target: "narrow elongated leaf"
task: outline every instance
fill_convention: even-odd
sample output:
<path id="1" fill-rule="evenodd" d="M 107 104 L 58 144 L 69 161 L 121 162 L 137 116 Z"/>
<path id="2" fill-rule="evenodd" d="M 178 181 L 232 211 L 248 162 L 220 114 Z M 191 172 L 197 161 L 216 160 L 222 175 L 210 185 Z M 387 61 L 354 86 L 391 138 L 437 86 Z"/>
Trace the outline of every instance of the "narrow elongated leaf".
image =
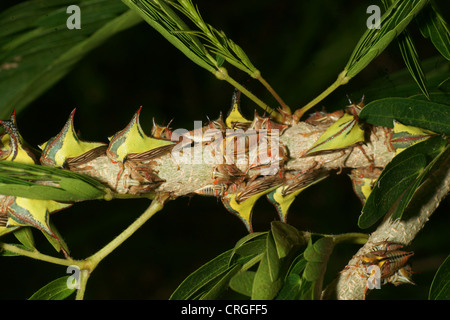
<path id="1" fill-rule="evenodd" d="M 107 39 L 121 31 L 131 27 L 142 21 L 140 17 L 119 1 L 111 0 L 66 1 L 45 0 L 41 1 L 29 1 L 10 8 L 0 14 L 0 69 L 0 120 L 10 116 L 13 108 L 19 111 L 66 75 L 80 59 L 93 49 L 101 44 Z M 65 11 L 69 5 L 78 5 L 81 13 L 81 29 L 69 29 L 66 24 L 69 16 Z"/>
<path id="2" fill-rule="evenodd" d="M 403 33 L 399 35 L 397 40 L 401 54 L 409 72 L 421 90 L 424 95 L 429 99 L 429 94 L 427 89 L 425 76 L 420 63 L 417 51 L 414 45 L 413 40 L 410 34 L 406 28 Z M 386 9 L 395 2 L 392 0 L 382 0 L 383 5 Z"/>
<path id="3" fill-rule="evenodd" d="M 450 257 L 449 255 L 443 263 L 442 263 L 434 277 L 430 288 L 429 297 L 430 300 L 450 300 Z"/>
<path id="4" fill-rule="evenodd" d="M 438 51 L 448 60 L 450 60 L 450 33 L 449 28 L 447 22 L 443 18 L 437 11 L 433 4 L 429 5 L 417 18 L 421 33 L 424 37 L 429 38 Z"/>
<path id="5" fill-rule="evenodd" d="M 65 170 L 37 165 L 24 164 L 7 161 L 0 161 L 0 194 L 17 196 L 21 197 L 44 200 L 67 201 L 77 201 L 103 198 L 108 191 L 108 189 L 98 181 L 84 175 Z"/>
<path id="6" fill-rule="evenodd" d="M 222 290 L 224 282 L 218 284 L 221 280 L 225 281 L 224 277 L 230 278 L 246 264 L 258 255 L 260 251 L 260 244 L 255 245 L 253 242 L 258 242 L 258 240 L 242 244 L 238 249 L 238 253 L 234 248 L 223 253 L 206 263 L 187 277 L 172 294 L 170 298 L 172 300 L 184 300 L 200 298 L 218 285 L 214 290 L 221 288 Z M 230 270 L 235 270 L 229 274 Z"/>
<path id="7" fill-rule="evenodd" d="M 133 10 L 135 10 L 144 20 L 164 37 L 168 41 L 195 63 L 201 67 L 211 72 L 215 72 L 215 62 L 208 59 L 206 55 L 206 50 L 193 33 L 179 32 L 183 30 L 187 31 L 189 30 L 178 16 L 171 10 L 165 6 L 146 0 L 121 0 Z"/>
<path id="8" fill-rule="evenodd" d="M 49 283 L 34 293 L 28 300 L 61 300 L 65 299 L 71 295 L 76 289 L 75 288 L 71 288 L 67 285 L 67 281 L 70 276 L 64 276 L 53 281 Z"/>
<path id="9" fill-rule="evenodd" d="M 415 47 L 412 39 L 408 30 L 405 30 L 401 36 L 399 36 L 398 41 L 399 47 L 404 61 L 413 78 L 424 95 L 429 99 L 429 94 L 424 73 L 419 60 L 418 54 Z"/>
<path id="10" fill-rule="evenodd" d="M 404 124 L 430 130 L 437 133 L 450 134 L 450 107 L 444 104 L 416 99 L 393 97 L 373 101 L 366 105 L 359 115 L 360 119 L 371 124 L 392 128 L 394 119 Z"/>
<path id="11" fill-rule="evenodd" d="M 33 250 L 35 248 L 34 239 L 31 228 L 27 227 L 23 227 L 25 228 L 21 228 L 14 232 L 14 236 L 29 250 Z"/>
<path id="12" fill-rule="evenodd" d="M 393 218 L 396 219 L 401 217 L 404 210 L 418 187 L 425 176 L 436 162 L 438 157 L 442 155 L 448 148 L 446 139 L 437 136 L 412 146 L 395 157 L 385 168 L 379 178 L 364 206 L 358 221 L 358 225 L 362 228 L 368 228 L 381 218 L 388 213 L 392 206 L 397 205 L 393 213 Z"/>
<path id="13" fill-rule="evenodd" d="M 436 162 L 440 159 L 440 157 L 444 155 L 449 148 L 449 144 L 445 147 L 442 146 L 441 151 L 431 162 L 427 164 L 425 168 L 419 175 L 407 190 L 405 191 L 397 205 L 392 215 L 392 220 L 399 219 L 402 217 L 404 211 L 410 202 L 419 186 L 433 167 Z"/>
<path id="14" fill-rule="evenodd" d="M 427 0 L 398 0 L 382 15 L 380 23 L 380 29 L 373 28 L 366 31 L 355 48 L 345 68 L 347 78 L 352 78 L 362 70 L 374 59 L 401 33 L 428 2 Z"/>
<path id="15" fill-rule="evenodd" d="M 171 295 L 170 300 L 185 300 L 190 299 L 194 295 L 205 285 L 210 281 L 224 272 L 231 269 L 229 265 L 230 256 L 234 251 L 231 249 L 221 254 L 215 258 L 205 264 L 187 277 L 178 287 Z"/>
<path id="16" fill-rule="evenodd" d="M 239 273 L 233 277 L 230 281 L 230 288 L 237 292 L 246 296 L 250 297 L 252 293 L 252 288 L 256 272 L 252 271 L 248 271 L 240 273 Z"/>
<path id="17" fill-rule="evenodd" d="M 208 286 L 209 287 L 204 290 L 205 292 L 198 298 L 201 300 L 212 300 L 216 299 L 228 288 L 230 280 L 240 269 L 242 267 L 239 265 L 235 265 L 234 267 L 229 270 L 228 270 L 221 275 L 221 276 L 216 278 L 214 282 Z"/>

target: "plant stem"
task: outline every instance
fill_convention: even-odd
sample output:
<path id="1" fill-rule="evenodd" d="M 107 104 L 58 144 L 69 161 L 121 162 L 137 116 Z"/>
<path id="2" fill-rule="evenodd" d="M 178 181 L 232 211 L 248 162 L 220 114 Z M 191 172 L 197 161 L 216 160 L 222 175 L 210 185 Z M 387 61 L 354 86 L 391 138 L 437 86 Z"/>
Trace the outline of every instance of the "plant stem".
<path id="1" fill-rule="evenodd" d="M 80 266 L 82 265 L 82 261 L 69 259 L 63 259 L 54 257 L 38 252 L 37 250 L 33 251 L 26 250 L 18 247 L 14 245 L 4 243 L 0 243 L 0 248 L 6 251 L 8 251 L 19 255 L 24 256 L 38 260 L 65 266 L 75 265 Z"/>
<path id="2" fill-rule="evenodd" d="M 306 112 L 317 104 L 330 94 L 336 89 L 340 86 L 345 84 L 351 79 L 346 76 L 347 72 L 347 70 L 343 70 L 345 71 L 341 72 L 335 82 L 319 95 L 305 106 L 301 108 L 296 110 L 294 114 L 299 120 Z"/>
<path id="3" fill-rule="evenodd" d="M 80 281 L 80 287 L 77 291 L 75 299 L 78 300 L 83 300 L 87 284 L 87 282 L 91 273 L 89 270 L 81 270 Z"/>
<path id="4" fill-rule="evenodd" d="M 368 241 L 369 235 L 364 233 L 359 233 L 355 232 L 353 233 L 347 233 L 338 235 L 334 235 L 333 238 L 335 244 L 344 243 L 364 244 Z"/>
<path id="5" fill-rule="evenodd" d="M 228 75 L 228 73 L 225 68 L 221 67 L 214 73 L 217 78 L 221 80 L 224 80 L 231 84 L 254 102 L 270 115 L 273 119 L 279 122 L 283 121 L 282 120 L 282 115 L 277 112 L 271 108 L 266 104 L 258 98 L 243 86 L 240 84 L 235 80 Z"/>
<path id="6" fill-rule="evenodd" d="M 273 88 L 271 86 L 261 75 L 262 74 L 258 74 L 258 76 L 256 76 L 256 79 L 261 82 L 260 83 L 264 85 L 264 86 L 271 94 L 280 104 L 283 111 L 290 115 L 291 113 L 290 107 L 286 104 Z"/>
<path id="7" fill-rule="evenodd" d="M 153 200 L 151 204 L 144 212 L 140 217 L 129 226 L 120 234 L 110 242 L 104 247 L 93 255 L 84 261 L 88 262 L 90 272 L 92 272 L 98 264 L 101 261 L 125 241 L 149 219 L 156 213 L 163 208 L 163 201 L 162 203 L 158 197 Z"/>

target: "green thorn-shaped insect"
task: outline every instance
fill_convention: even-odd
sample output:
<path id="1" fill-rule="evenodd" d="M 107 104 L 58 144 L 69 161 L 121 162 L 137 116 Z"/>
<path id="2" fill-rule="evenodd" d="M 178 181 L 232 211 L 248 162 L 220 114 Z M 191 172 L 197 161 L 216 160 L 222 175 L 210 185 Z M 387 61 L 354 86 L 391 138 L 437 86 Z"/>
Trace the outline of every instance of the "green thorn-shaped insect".
<path id="1" fill-rule="evenodd" d="M 0 136 L 0 160 L 11 161 L 26 164 L 35 164 L 35 158 L 31 151 L 27 149 L 24 145 L 24 141 L 17 129 L 16 121 L 15 112 L 11 116 L 11 120 L 3 121 L 0 120 L 0 125 L 2 125 L 6 132 Z"/>
<path id="2" fill-rule="evenodd" d="M 111 160 L 115 162 L 125 162 L 125 160 L 130 159 L 144 161 L 160 156 L 172 150 L 175 142 L 169 140 L 157 139 L 146 135 L 143 131 L 139 122 L 139 117 L 142 107 L 140 107 L 133 117 L 130 123 L 126 127 L 126 128 L 112 136 L 106 153 Z"/>
<path id="3" fill-rule="evenodd" d="M 395 150 L 395 153 L 398 154 L 403 151 L 407 148 L 415 144 L 434 136 L 438 135 L 437 133 L 427 130 L 416 127 L 404 125 L 396 120 L 393 120 L 393 133 L 390 142 L 392 146 Z"/>
<path id="4" fill-rule="evenodd" d="M 357 168 L 352 170 L 349 176 L 352 181 L 352 185 L 355 193 L 358 197 L 363 205 L 364 205 L 371 193 L 373 189 L 373 187 L 382 171 L 377 168 Z"/>
<path id="5" fill-rule="evenodd" d="M 291 205 L 295 199 L 302 191 L 311 186 L 319 182 L 328 177 L 328 174 L 324 172 L 319 173 L 308 173 L 298 174 L 292 177 L 288 177 L 285 183 L 268 194 L 267 195 L 267 199 L 276 207 L 279 217 L 281 221 L 286 223 L 287 219 L 288 212 Z"/>
<path id="6" fill-rule="evenodd" d="M 226 209 L 230 212 L 238 216 L 243 222 L 250 233 L 254 231 L 251 222 L 253 207 L 258 199 L 280 186 L 282 179 L 277 175 L 275 176 L 270 176 L 259 178 L 256 180 L 251 181 L 235 193 L 227 193 L 222 197 L 222 201 Z"/>
<path id="7" fill-rule="evenodd" d="M 104 153 L 106 147 L 106 143 L 82 141 L 78 138 L 73 125 L 74 114 L 76 110 L 75 108 L 71 113 L 68 120 L 59 134 L 39 146 L 43 152 L 40 158 L 41 165 L 56 167 L 63 167 L 70 163 L 72 164 L 78 162 L 84 162 L 88 161 L 100 153 Z"/>
<path id="8" fill-rule="evenodd" d="M 244 117 L 243 116 L 240 110 L 240 96 L 241 92 L 236 89 L 232 97 L 232 105 L 230 110 L 225 121 L 227 128 L 234 129 L 246 129 L 251 125 L 252 121 L 249 120 Z"/>
<path id="9" fill-rule="evenodd" d="M 7 196 L 6 203 L 8 214 L 8 218 L 6 224 L 2 226 L 5 227 L 10 228 L 18 226 L 30 226 L 34 227 L 58 240 L 58 238 L 51 229 L 49 225 L 49 214 L 71 206 L 73 204 L 62 203 L 50 200 L 41 200 L 18 197 Z"/>
<path id="10" fill-rule="evenodd" d="M 337 150 L 349 147 L 365 141 L 365 133 L 361 123 L 360 124 L 358 115 L 363 106 L 363 101 L 359 104 L 354 104 L 347 107 L 348 112 L 346 113 L 329 127 L 308 150 L 304 155 L 310 155 L 317 152 Z"/>

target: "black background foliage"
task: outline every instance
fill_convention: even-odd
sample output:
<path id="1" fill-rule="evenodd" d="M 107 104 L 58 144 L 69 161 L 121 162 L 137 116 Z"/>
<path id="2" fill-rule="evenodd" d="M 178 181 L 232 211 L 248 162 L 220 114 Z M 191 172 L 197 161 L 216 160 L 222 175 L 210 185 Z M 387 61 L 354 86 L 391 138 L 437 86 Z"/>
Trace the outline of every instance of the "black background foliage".
<path id="1" fill-rule="evenodd" d="M 229 84 L 219 80 L 187 59 L 144 22 L 115 36 L 89 54 L 62 80 L 18 114 L 18 125 L 23 137 L 33 145 L 41 144 L 59 132 L 73 108 L 77 108 L 74 125 L 85 140 L 107 141 L 107 137 L 124 128 L 138 108 L 142 105 L 141 123 L 146 133 L 150 132 L 153 116 L 159 124 L 166 124 L 173 119 L 171 127 L 193 129 L 194 120 L 206 121 L 228 111 L 233 90 Z M 298 1 L 280 0 L 212 1 L 196 1 L 205 20 L 225 33 L 243 48 L 265 77 L 293 109 L 304 105 L 331 84 L 344 66 L 365 27 L 366 9 L 371 1 Z M 86 299 L 166 299 L 185 277 L 204 263 L 232 247 L 237 240 L 246 235 L 246 229 L 238 219 L 226 211 L 220 202 L 213 198 L 185 197 L 170 203 L 100 264 L 88 282 Z M 138 217 L 149 204 L 148 200 L 93 201 L 80 203 L 51 217 L 71 249 L 72 257 L 82 259 L 98 250 Z M 362 205 L 353 193 L 347 171 L 331 177 L 301 194 L 291 208 L 288 221 L 298 229 L 322 233 L 360 232 L 356 224 Z M 411 247 L 416 253 L 412 260 L 417 285 L 396 288 L 390 285 L 374 292 L 368 298 L 425 299 L 434 273 L 448 253 L 448 206 L 442 204 Z M 50 281 L 66 274 L 65 268 L 21 257 L 1 258 L 0 271 L 3 276 L 0 294 L 1 299 L 24 299 Z M 316 108 L 339 109 L 346 105 L 347 96 L 358 101 L 375 80 L 392 83 L 391 75 L 405 67 L 397 47 L 394 43 L 367 68 L 347 85 L 337 90 Z M 277 219 L 276 211 L 264 198 L 256 204 L 253 218 L 255 231 L 267 231 L 272 221 Z M 333 279 L 357 249 L 356 245 L 344 245 L 336 247 L 329 265 L 326 280 Z M 275 106 L 274 101 L 256 81 L 229 68 L 232 75 L 270 105 Z M 421 60 L 438 54 L 429 41 L 416 36 L 416 44 Z M 38 247 L 47 253 L 54 254 L 43 236 L 35 231 Z M 243 113 L 249 118 L 256 107 L 250 100 L 242 98 Z M 2 1 L 1 9 L 13 5 L 17 1 Z M 366 101 L 374 98 L 366 95 Z M 419 88 L 410 93 L 419 93 Z"/>

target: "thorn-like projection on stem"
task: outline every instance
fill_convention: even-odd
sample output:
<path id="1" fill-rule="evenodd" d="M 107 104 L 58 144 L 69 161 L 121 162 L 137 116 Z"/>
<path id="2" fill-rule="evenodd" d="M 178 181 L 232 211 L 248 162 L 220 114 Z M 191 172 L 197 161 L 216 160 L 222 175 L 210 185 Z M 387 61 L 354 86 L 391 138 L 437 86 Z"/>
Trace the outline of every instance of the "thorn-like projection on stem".
<path id="1" fill-rule="evenodd" d="M 232 97 L 232 101 L 231 108 L 225 120 L 225 123 L 228 129 L 242 129 L 244 130 L 248 128 L 252 122 L 244 117 L 241 112 L 240 107 L 240 98 L 241 92 L 236 89 L 235 90 Z"/>
<path id="2" fill-rule="evenodd" d="M 222 197 L 222 201 L 226 209 L 230 212 L 238 216 L 243 222 L 249 232 L 253 232 L 252 222 L 251 221 L 253 208 L 257 200 L 281 185 L 283 180 L 277 175 L 273 176 L 261 177 L 239 185 L 235 192 L 228 192 Z"/>
<path id="3" fill-rule="evenodd" d="M 133 117 L 130 123 L 121 131 L 112 136 L 106 152 L 111 161 L 124 163 L 128 159 L 134 158 L 151 159 L 167 153 L 171 151 L 175 143 L 171 141 L 150 137 L 145 134 L 139 122 L 139 117 L 142 107 L 140 107 Z"/>
<path id="4" fill-rule="evenodd" d="M 49 225 L 49 214 L 62 210 L 73 205 L 69 203 L 63 203 L 50 200 L 41 200 L 18 197 L 8 196 L 10 201 L 6 201 L 8 204 L 7 208 L 8 216 L 8 220 L 5 227 L 9 228 L 17 226 L 31 226 L 36 228 L 56 239 L 60 240 L 51 229 Z"/>
<path id="5" fill-rule="evenodd" d="M 296 174 L 290 173 L 285 173 L 286 180 L 281 186 L 272 191 L 266 195 L 267 199 L 274 205 L 277 211 L 281 221 L 287 223 L 287 218 L 288 212 L 291 205 L 295 199 L 302 191 L 311 186 L 323 180 L 330 175 L 326 172 L 311 172 L 301 173 L 301 172 Z"/>
<path id="6" fill-rule="evenodd" d="M 36 160 L 34 155 L 25 145 L 25 143 L 18 130 L 17 127 L 15 112 L 13 112 L 10 120 L 4 121 L 0 120 L 0 125 L 4 128 L 6 132 L 0 136 L 0 160 L 11 161 L 27 164 L 35 164 Z"/>
<path id="7" fill-rule="evenodd" d="M 358 114 L 364 105 L 362 100 L 359 104 L 353 104 L 347 107 L 346 113 L 329 127 L 308 150 L 304 155 L 311 155 L 320 152 L 338 150 L 362 143 L 365 141 L 365 131 L 362 124 L 359 121 Z"/>
<path id="8" fill-rule="evenodd" d="M 415 144 L 437 135 L 437 133 L 424 129 L 416 127 L 410 126 L 405 125 L 394 119 L 393 122 L 393 130 L 392 135 L 389 140 L 391 145 L 395 151 L 396 155 L 403 151 L 407 148 Z"/>
<path id="9" fill-rule="evenodd" d="M 74 116 L 76 109 L 74 109 L 71 113 L 65 125 L 59 134 L 39 146 L 42 150 L 42 154 L 40 158 L 41 165 L 56 167 L 76 166 L 77 164 L 87 162 L 105 152 L 107 145 L 101 142 L 92 142 L 80 140 L 75 131 L 73 124 Z"/>

